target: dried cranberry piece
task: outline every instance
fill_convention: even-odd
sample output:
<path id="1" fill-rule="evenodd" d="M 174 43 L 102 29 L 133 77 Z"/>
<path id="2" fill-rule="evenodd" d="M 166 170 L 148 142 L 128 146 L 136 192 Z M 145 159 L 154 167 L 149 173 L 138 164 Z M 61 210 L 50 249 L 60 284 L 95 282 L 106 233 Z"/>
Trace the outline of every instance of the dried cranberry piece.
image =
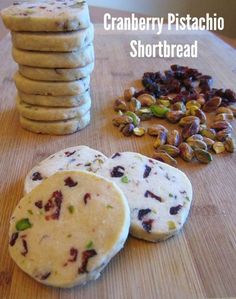
<path id="1" fill-rule="evenodd" d="M 24 256 L 26 256 L 26 255 L 28 252 L 28 248 L 27 241 L 24 239 L 22 239 L 22 243 L 23 245 L 24 251 L 20 253 Z"/>
<path id="2" fill-rule="evenodd" d="M 84 199 L 85 206 L 87 204 L 88 200 L 91 200 L 91 194 L 90 193 L 86 193 L 84 196 L 83 201 Z"/>
<path id="3" fill-rule="evenodd" d="M 147 231 L 149 234 L 152 228 L 152 225 L 154 221 L 153 219 L 148 219 L 150 220 L 144 221 L 143 220 L 142 225 L 145 231 Z"/>
<path id="4" fill-rule="evenodd" d="M 50 215 L 46 215 L 45 218 L 46 220 L 50 220 L 50 219 L 54 220 L 58 220 L 60 216 L 61 207 L 63 196 L 61 192 L 62 191 L 54 191 L 51 197 L 45 205 L 44 207 L 45 211 L 45 212 L 49 212 L 50 210 L 54 210 L 53 211 Z"/>
<path id="5" fill-rule="evenodd" d="M 67 260 L 69 261 L 67 262 L 75 262 L 77 259 L 78 254 L 78 250 L 77 249 L 72 247 L 70 250 L 70 254 L 72 258 Z"/>
<path id="6" fill-rule="evenodd" d="M 9 244 L 11 245 L 9 246 L 14 246 L 16 242 L 17 238 L 18 239 L 19 234 L 20 233 L 16 232 L 12 234 Z"/>
<path id="7" fill-rule="evenodd" d="M 143 178 L 147 178 L 149 176 L 152 169 L 152 168 L 147 165 L 145 165 L 145 170 L 143 176 Z"/>
<path id="8" fill-rule="evenodd" d="M 35 202 L 35 206 L 39 208 L 40 209 L 44 208 L 43 207 L 43 203 L 42 200 L 38 200 L 40 201 Z"/>
<path id="9" fill-rule="evenodd" d="M 224 93 L 224 97 L 231 102 L 236 102 L 236 96 L 235 92 L 231 91 L 233 90 L 227 89 L 226 89 Z"/>
<path id="10" fill-rule="evenodd" d="M 171 215 L 175 215 L 178 214 L 179 211 L 182 207 L 182 205 L 177 205 L 179 206 L 171 207 L 169 212 Z"/>
<path id="11" fill-rule="evenodd" d="M 118 153 L 115 153 L 112 157 L 113 160 L 115 158 L 121 156 L 121 154 L 117 152 Z"/>
<path id="12" fill-rule="evenodd" d="M 35 181 L 42 180 L 43 179 L 41 173 L 40 172 L 36 172 L 32 174 L 32 180 Z"/>
<path id="13" fill-rule="evenodd" d="M 65 184 L 65 186 L 72 187 L 74 187 L 79 183 L 74 181 L 73 180 L 71 177 L 69 177 L 64 180 Z"/>
<path id="14" fill-rule="evenodd" d="M 66 157 L 69 157 L 73 155 L 76 151 L 71 152 L 67 151 L 68 152 L 65 152 Z"/>
<path id="15" fill-rule="evenodd" d="M 79 274 L 88 273 L 87 267 L 88 261 L 92 257 L 97 255 L 97 252 L 93 249 L 89 250 L 87 250 L 82 253 L 82 263 L 79 269 L 78 268 L 78 272 Z"/>
<path id="16" fill-rule="evenodd" d="M 122 177 L 124 174 L 125 168 L 122 166 L 116 166 L 116 168 L 115 166 L 111 172 L 111 177 Z"/>
<path id="17" fill-rule="evenodd" d="M 149 209 L 140 209 L 138 213 L 138 220 L 142 220 L 144 216 L 151 212 L 151 209 L 147 208 Z"/>
<path id="18" fill-rule="evenodd" d="M 153 198 L 161 202 L 162 202 L 162 201 L 161 197 L 160 197 L 156 195 L 152 192 L 148 190 L 147 190 L 144 195 L 146 198 L 149 197 Z"/>
<path id="19" fill-rule="evenodd" d="M 46 280 L 51 274 L 51 272 L 48 272 L 44 274 L 39 278 L 42 280 Z"/>

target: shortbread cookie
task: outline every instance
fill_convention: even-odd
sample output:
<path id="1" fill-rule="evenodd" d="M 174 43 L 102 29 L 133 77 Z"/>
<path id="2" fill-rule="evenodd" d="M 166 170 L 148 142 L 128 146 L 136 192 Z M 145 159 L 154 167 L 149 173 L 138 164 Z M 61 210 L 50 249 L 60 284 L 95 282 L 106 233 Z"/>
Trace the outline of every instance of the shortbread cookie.
<path id="1" fill-rule="evenodd" d="M 58 96 L 70 96 L 77 95 L 85 92 L 89 87 L 90 81 L 90 77 L 82 78 L 83 79 L 67 82 L 55 82 L 39 81 L 31 80 L 22 76 L 19 72 L 17 72 L 14 77 L 15 82 L 17 89 L 21 91 L 22 92 L 29 94 L 41 95 Z"/>
<path id="2" fill-rule="evenodd" d="M 186 175 L 179 170 L 161 162 L 157 161 L 136 153 L 126 152 L 115 154 L 103 164 L 102 169 L 98 173 L 113 180 L 123 191 L 128 200 L 131 212 L 131 226 L 130 233 L 134 236 L 138 238 L 154 242 L 167 239 L 177 233 L 183 226 L 187 218 L 190 209 L 192 198 L 192 187 L 190 182 Z"/>
<path id="3" fill-rule="evenodd" d="M 44 68 L 76 68 L 83 67 L 93 62 L 94 62 L 94 49 L 92 44 L 88 45 L 88 46 L 81 48 L 77 51 L 65 53 L 61 52 L 39 52 L 23 50 L 20 50 L 13 47 L 12 52 L 13 58 L 18 64 L 35 67 Z"/>
<path id="4" fill-rule="evenodd" d="M 61 171 L 70 170 L 82 170 L 96 173 L 100 169 L 102 165 L 108 158 L 100 152 L 91 148 L 81 145 L 83 146 L 77 146 L 64 149 L 50 156 L 35 166 L 27 175 L 25 181 L 24 188 L 24 192 L 27 193 L 31 192 L 34 188 L 43 182 L 43 181 L 57 172 Z"/>
<path id="5" fill-rule="evenodd" d="M 21 116 L 20 117 L 20 123 L 23 128 L 27 130 L 32 132 L 41 134 L 58 135 L 66 135 L 71 134 L 83 129 L 90 124 L 90 112 L 89 112 L 81 118 L 76 118 L 68 120 L 62 121 L 55 121 L 51 122 L 41 121 L 36 121 L 30 120 Z"/>
<path id="6" fill-rule="evenodd" d="M 74 118 L 82 117 L 90 110 L 91 106 L 91 102 L 87 102 L 84 104 L 78 107 L 68 108 L 48 107 L 34 106 L 28 104 L 21 101 L 17 95 L 16 100 L 17 108 L 21 116 L 31 120 L 42 121 L 57 121 L 66 120 Z"/>
<path id="7" fill-rule="evenodd" d="M 49 107 L 75 107 L 80 106 L 86 103 L 87 102 L 91 102 L 91 99 L 90 94 L 88 89 L 87 91 L 79 95 L 73 96 L 60 96 L 56 97 L 50 96 L 34 95 L 26 94 L 20 91 L 18 91 L 18 95 L 22 101 L 29 104 L 34 105 Z"/>
<path id="8" fill-rule="evenodd" d="M 12 32 L 12 38 L 13 46 L 19 49 L 26 50 L 40 51 L 63 52 L 68 52 L 76 50 L 89 44 L 93 42 L 94 36 L 94 28 L 92 24 L 87 28 L 82 30 L 70 32 L 60 33 L 31 32 Z"/>
<path id="9" fill-rule="evenodd" d="M 130 220 L 128 205 L 123 193 L 113 182 L 91 173 L 80 171 L 68 171 L 58 173 L 49 178 L 20 200 L 10 220 L 9 241 L 9 249 L 11 257 L 21 269 L 34 279 L 43 284 L 58 287 L 70 287 L 84 284 L 99 277 L 102 271 L 110 261 L 123 247 L 128 235 Z"/>
<path id="10" fill-rule="evenodd" d="M 19 70 L 20 74 L 29 79 L 40 81 L 44 81 L 46 77 L 48 82 L 49 81 L 72 81 L 80 79 L 89 76 L 92 72 L 94 68 L 94 63 L 90 63 L 84 67 L 80 68 L 65 69 L 61 68 L 51 68 L 53 69 L 45 68 L 38 68 L 21 65 L 19 65 Z"/>
<path id="11" fill-rule="evenodd" d="M 90 23 L 89 11 L 86 1 L 71 0 L 55 1 L 39 0 L 41 1 L 22 1 L 16 2 L 11 6 L 1 11 L 2 18 L 4 23 L 6 27 L 12 31 L 42 31 L 51 32 L 72 31 L 77 30 L 88 27 Z"/>

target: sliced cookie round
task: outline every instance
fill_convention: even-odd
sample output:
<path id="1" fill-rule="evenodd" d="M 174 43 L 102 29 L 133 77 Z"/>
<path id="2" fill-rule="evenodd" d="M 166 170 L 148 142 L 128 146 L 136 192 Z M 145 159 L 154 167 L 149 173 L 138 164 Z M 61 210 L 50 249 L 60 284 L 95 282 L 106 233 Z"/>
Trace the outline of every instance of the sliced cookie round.
<path id="1" fill-rule="evenodd" d="M 10 238 L 9 247 L 10 255 L 19 267 L 38 282 L 55 287 L 70 287 L 83 284 L 91 280 L 97 279 L 110 260 L 121 250 L 127 238 L 130 223 L 129 208 L 123 193 L 114 183 L 92 173 L 76 171 L 58 173 L 48 179 L 30 193 L 20 200 L 11 218 L 9 234 Z"/>
<path id="2" fill-rule="evenodd" d="M 55 33 L 49 32 L 51 33 L 41 32 L 12 32 L 12 42 L 14 47 L 19 49 L 26 50 L 38 51 L 61 52 L 68 52 L 77 50 L 87 45 L 92 43 L 94 38 L 94 27 L 92 24 L 87 28 L 82 30 L 62 33 Z"/>
<path id="3" fill-rule="evenodd" d="M 21 116 L 20 117 L 20 123 L 23 128 L 31 132 L 40 134 L 59 135 L 65 135 L 72 134 L 78 131 L 83 129 L 89 125 L 90 121 L 90 110 L 88 113 L 81 118 L 76 118 L 68 120 L 62 121 L 53 121 L 49 122 L 43 121 L 36 121 L 30 120 Z"/>
<path id="4" fill-rule="evenodd" d="M 190 182 L 186 175 L 179 170 L 168 165 L 136 153 L 128 152 L 115 154 L 103 164 L 102 168 L 97 172 L 103 176 L 112 179 L 123 191 L 128 201 L 131 212 L 131 226 L 130 233 L 135 237 L 154 242 L 167 239 L 177 233 L 183 226 L 189 213 L 192 199 L 192 187 Z"/>
<path id="5" fill-rule="evenodd" d="M 34 51 L 20 50 L 14 47 L 13 46 L 12 52 L 12 56 L 16 63 L 23 65 L 42 68 L 76 68 L 83 67 L 93 62 L 94 62 L 94 48 L 92 44 L 72 52 L 38 52 Z"/>
<path id="6" fill-rule="evenodd" d="M 66 82 L 55 82 L 41 81 L 37 81 L 26 78 L 23 76 L 18 72 L 17 72 L 14 77 L 15 82 L 17 89 L 24 93 L 29 94 L 55 96 L 72 96 L 84 93 L 89 87 L 90 85 L 90 76 L 88 76 L 84 78 L 78 80 Z"/>
<path id="7" fill-rule="evenodd" d="M 12 31 L 25 31 L 58 32 L 72 31 L 86 28 L 90 25 L 90 20 L 88 6 L 86 1 L 71 0 L 55 1 L 39 0 L 41 1 L 22 1 L 16 2 L 11 6 L 1 11 L 1 15 L 4 23 L 6 27 Z"/>
<path id="8" fill-rule="evenodd" d="M 91 98 L 89 90 L 79 95 L 71 96 L 59 96 L 55 97 L 53 96 L 33 95 L 27 94 L 22 92 L 18 90 L 18 95 L 22 101 L 29 104 L 34 105 L 49 107 L 77 107 L 82 105 L 86 103 L 87 102 L 91 102 Z"/>
<path id="9" fill-rule="evenodd" d="M 50 156 L 35 166 L 27 175 L 25 180 L 24 189 L 24 193 L 29 193 L 33 189 L 43 182 L 43 181 L 57 172 L 61 171 L 70 170 L 83 170 L 96 173 L 100 169 L 102 165 L 107 159 L 102 153 L 86 146 L 76 146 L 74 147 L 66 148 Z"/>
<path id="10" fill-rule="evenodd" d="M 69 108 L 47 107 L 33 106 L 28 104 L 21 101 L 20 101 L 19 97 L 16 97 L 16 102 L 17 108 L 21 116 L 22 116 L 29 119 L 39 121 L 58 121 L 71 119 L 77 117 L 82 117 L 90 110 L 91 106 L 91 102 L 88 101 L 82 105 L 78 107 Z"/>
<path id="11" fill-rule="evenodd" d="M 90 63 L 90 64 L 80 68 L 62 69 L 64 68 L 51 68 L 53 69 L 45 68 L 38 68 L 21 65 L 19 65 L 19 70 L 20 74 L 27 78 L 32 80 L 43 81 L 47 78 L 47 81 L 71 81 L 78 80 L 80 79 L 88 76 L 93 72 L 94 68 L 94 63 Z"/>

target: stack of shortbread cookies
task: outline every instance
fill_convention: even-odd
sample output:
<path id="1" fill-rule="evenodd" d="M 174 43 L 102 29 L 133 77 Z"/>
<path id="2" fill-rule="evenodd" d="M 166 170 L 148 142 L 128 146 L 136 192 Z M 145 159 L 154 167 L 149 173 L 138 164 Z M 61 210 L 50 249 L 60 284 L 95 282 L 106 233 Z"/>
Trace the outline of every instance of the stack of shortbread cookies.
<path id="1" fill-rule="evenodd" d="M 19 64 L 19 69 L 14 78 L 18 93 L 16 99 L 17 107 L 20 114 L 20 122 L 23 128 L 36 133 L 57 135 L 70 134 L 82 129 L 88 125 L 90 121 L 91 98 L 90 93 L 90 75 L 94 68 L 94 50 L 93 46 L 94 28 L 90 21 L 88 6 L 85 1 L 73 0 L 55 0 L 49 1 L 41 0 L 39 1 L 23 1 L 3 10 L 1 14 L 6 27 L 12 31 L 13 48 L 12 52 L 14 60 Z"/>

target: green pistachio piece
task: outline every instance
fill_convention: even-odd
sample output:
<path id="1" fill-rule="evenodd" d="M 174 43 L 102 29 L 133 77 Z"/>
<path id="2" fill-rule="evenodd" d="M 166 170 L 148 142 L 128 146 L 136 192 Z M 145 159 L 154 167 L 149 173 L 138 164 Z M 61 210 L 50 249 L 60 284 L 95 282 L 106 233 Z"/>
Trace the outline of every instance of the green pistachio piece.
<path id="1" fill-rule="evenodd" d="M 121 179 L 121 182 L 126 184 L 130 181 L 129 180 L 127 176 L 123 176 Z"/>
<path id="2" fill-rule="evenodd" d="M 89 249 L 93 248 L 94 244 L 93 245 L 93 241 L 89 241 L 86 246 L 87 249 Z"/>
<path id="3" fill-rule="evenodd" d="M 125 113 L 126 115 L 132 118 L 133 122 L 134 125 L 137 126 L 138 126 L 140 122 L 140 118 L 133 112 L 129 111 Z"/>
<path id="4" fill-rule="evenodd" d="M 153 113 L 154 116 L 161 118 L 165 118 L 166 114 L 169 110 L 167 107 L 159 105 L 152 105 L 150 108 L 152 113 Z"/>
<path id="5" fill-rule="evenodd" d="M 75 210 L 74 206 L 70 205 L 69 207 L 68 205 L 68 210 L 70 214 L 73 214 Z"/>
<path id="6" fill-rule="evenodd" d="M 174 221 L 169 221 L 167 222 L 169 230 L 173 230 L 176 229 L 176 225 Z"/>
<path id="7" fill-rule="evenodd" d="M 32 225 L 29 220 L 28 218 L 24 218 L 20 220 L 16 223 L 16 227 L 15 225 L 17 231 L 23 231 L 32 227 Z"/>

